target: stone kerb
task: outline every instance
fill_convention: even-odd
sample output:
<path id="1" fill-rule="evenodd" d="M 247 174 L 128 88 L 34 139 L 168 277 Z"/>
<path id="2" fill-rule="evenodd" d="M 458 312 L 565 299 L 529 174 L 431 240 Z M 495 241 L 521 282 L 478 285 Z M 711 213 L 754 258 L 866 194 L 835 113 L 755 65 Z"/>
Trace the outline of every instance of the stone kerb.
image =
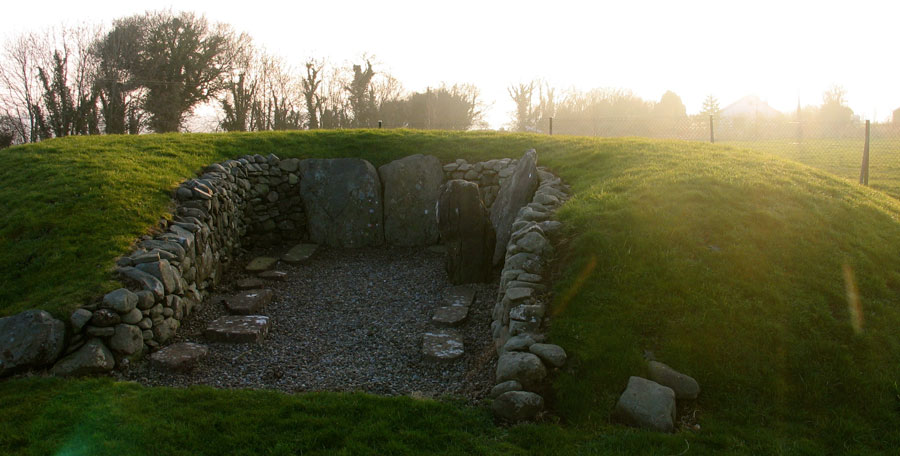
<path id="1" fill-rule="evenodd" d="M 107 294 L 102 301 L 76 310 L 68 322 L 73 333 L 63 357 L 52 371 L 60 375 L 78 375 L 108 371 L 123 360 L 139 357 L 172 339 L 183 320 L 196 311 L 215 286 L 243 243 L 258 244 L 286 243 L 306 238 L 306 217 L 300 194 L 299 159 L 280 159 L 276 156 L 249 155 L 206 167 L 200 176 L 186 181 L 176 189 L 173 196 L 177 204 L 172 220 L 161 220 L 158 234 L 143 237 L 132 252 L 117 261 L 117 270 L 126 286 Z"/>
<path id="2" fill-rule="evenodd" d="M 545 402 L 541 396 L 547 388 L 548 373 L 563 366 L 566 361 L 566 353 L 560 346 L 545 343 L 545 321 L 548 314 L 544 282 L 545 268 L 554 252 L 551 240 L 561 226 L 559 222 L 551 220 L 552 214 L 568 199 L 569 189 L 560 179 L 544 168 L 537 166 L 536 171 L 539 182 L 529 203 L 519 209 L 509 229 L 499 287 L 498 300 L 493 310 L 491 327 L 493 340 L 498 353 L 497 384 L 492 391 L 494 413 L 498 418 L 509 421 L 519 421 L 533 418 L 542 411 Z M 526 160 L 537 159 L 526 155 Z"/>

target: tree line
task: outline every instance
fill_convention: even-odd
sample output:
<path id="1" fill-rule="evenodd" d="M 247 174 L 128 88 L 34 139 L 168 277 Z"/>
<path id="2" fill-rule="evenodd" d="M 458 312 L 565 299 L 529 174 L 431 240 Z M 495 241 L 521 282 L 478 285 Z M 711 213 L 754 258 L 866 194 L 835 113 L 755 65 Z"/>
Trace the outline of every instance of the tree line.
<path id="1" fill-rule="evenodd" d="M 5 43 L 0 59 L 0 146 L 71 135 L 160 133 L 181 131 L 190 112 L 201 103 L 216 103 L 223 114 L 218 126 L 222 131 L 246 131 L 375 127 L 381 120 L 394 127 L 464 130 L 483 125 L 483 105 L 478 88 L 471 84 L 441 85 L 422 92 L 406 92 L 395 77 L 375 69 L 371 58 L 364 56 L 358 64 L 334 66 L 324 59 L 311 58 L 297 68 L 255 46 L 250 37 L 226 24 L 208 22 L 205 17 L 188 12 L 152 11 L 115 20 L 110 27 L 86 26 L 59 28 L 41 33 L 27 33 Z"/>

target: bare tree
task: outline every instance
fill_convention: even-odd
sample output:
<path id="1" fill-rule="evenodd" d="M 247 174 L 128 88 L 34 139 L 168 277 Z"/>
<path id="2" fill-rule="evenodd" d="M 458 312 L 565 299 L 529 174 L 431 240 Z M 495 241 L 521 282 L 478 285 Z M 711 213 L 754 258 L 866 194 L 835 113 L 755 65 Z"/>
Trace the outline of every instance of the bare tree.
<path id="1" fill-rule="evenodd" d="M 37 141 L 36 118 L 34 110 L 38 96 L 38 55 L 45 50 L 42 41 L 36 33 L 27 33 L 5 43 L 3 51 L 3 61 L 0 67 L 0 82 L 3 86 L 2 103 L 3 115 L 10 118 L 21 120 L 14 123 L 18 136 L 24 140 L 32 142 Z"/>
<path id="2" fill-rule="evenodd" d="M 319 114 L 323 104 L 322 94 L 318 91 L 322 81 L 322 71 L 324 67 L 324 61 L 319 61 L 311 59 L 305 63 L 306 75 L 302 82 L 302 91 L 306 105 L 307 113 L 307 129 L 318 129 L 320 125 L 319 122 Z"/>
<path id="3" fill-rule="evenodd" d="M 513 127 L 515 131 L 523 132 L 533 128 L 535 124 L 535 112 L 532 100 L 535 84 L 533 81 L 528 83 L 521 83 L 508 87 L 508 93 L 511 98 L 516 104 L 516 108 Z"/>

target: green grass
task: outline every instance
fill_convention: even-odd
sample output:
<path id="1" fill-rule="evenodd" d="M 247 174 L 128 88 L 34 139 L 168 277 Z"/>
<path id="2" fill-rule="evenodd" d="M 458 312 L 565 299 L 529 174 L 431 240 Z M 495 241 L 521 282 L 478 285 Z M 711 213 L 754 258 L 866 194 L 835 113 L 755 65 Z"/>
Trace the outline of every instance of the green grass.
<path id="1" fill-rule="evenodd" d="M 892 454 L 900 444 L 900 203 L 880 191 L 854 185 L 833 175 L 769 155 L 721 146 L 685 142 L 493 134 L 392 131 L 337 132 L 77 138 L 47 142 L 0 153 L 0 281 L 0 309 L 7 314 L 26 307 L 48 308 L 59 316 L 110 286 L 109 268 L 114 258 L 166 211 L 170 189 L 204 164 L 247 153 L 275 153 L 280 156 L 363 156 L 377 164 L 412 153 L 432 153 L 444 160 L 518 156 L 525 148 L 536 147 L 540 160 L 572 185 L 574 196 L 558 213 L 565 227 L 557 261 L 551 340 L 567 349 L 571 361 L 555 380 L 552 401 L 557 418 L 538 424 L 497 429 L 483 407 L 356 394 L 285 395 L 255 391 L 172 390 L 101 381 L 19 379 L 0 383 L 0 453 L 41 454 L 129 453 L 219 454 L 237 451 L 239 437 L 248 438 L 247 454 L 321 453 L 650 454 L 762 454 Z M 629 375 L 644 374 L 643 349 L 699 380 L 703 391 L 696 405 L 699 430 L 663 436 L 612 425 L 609 414 Z M 859 311 L 848 306 L 845 278 L 850 276 L 859 293 Z"/>
<path id="2" fill-rule="evenodd" d="M 725 144 L 759 151 L 776 155 L 820 169 L 844 178 L 852 182 L 859 182 L 864 145 L 864 140 L 861 136 L 859 139 L 806 139 L 801 142 L 794 140 L 766 140 L 742 142 L 734 141 L 722 142 Z M 894 197 L 900 199 L 900 134 L 894 138 L 873 138 L 870 143 L 869 185 Z"/>

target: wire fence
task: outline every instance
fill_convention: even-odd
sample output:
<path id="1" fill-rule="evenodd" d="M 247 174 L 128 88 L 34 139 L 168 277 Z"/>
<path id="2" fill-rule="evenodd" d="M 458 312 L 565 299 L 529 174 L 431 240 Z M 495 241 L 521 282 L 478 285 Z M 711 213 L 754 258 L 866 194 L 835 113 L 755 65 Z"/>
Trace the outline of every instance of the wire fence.
<path id="1" fill-rule="evenodd" d="M 694 116 L 685 118 L 633 117 L 582 119 L 551 118 L 537 128 L 540 133 L 605 137 L 642 137 L 710 142 L 755 150 L 784 157 L 878 189 L 900 200 L 900 122 L 887 123 L 802 121 L 782 119 L 715 118 L 706 116 Z"/>

